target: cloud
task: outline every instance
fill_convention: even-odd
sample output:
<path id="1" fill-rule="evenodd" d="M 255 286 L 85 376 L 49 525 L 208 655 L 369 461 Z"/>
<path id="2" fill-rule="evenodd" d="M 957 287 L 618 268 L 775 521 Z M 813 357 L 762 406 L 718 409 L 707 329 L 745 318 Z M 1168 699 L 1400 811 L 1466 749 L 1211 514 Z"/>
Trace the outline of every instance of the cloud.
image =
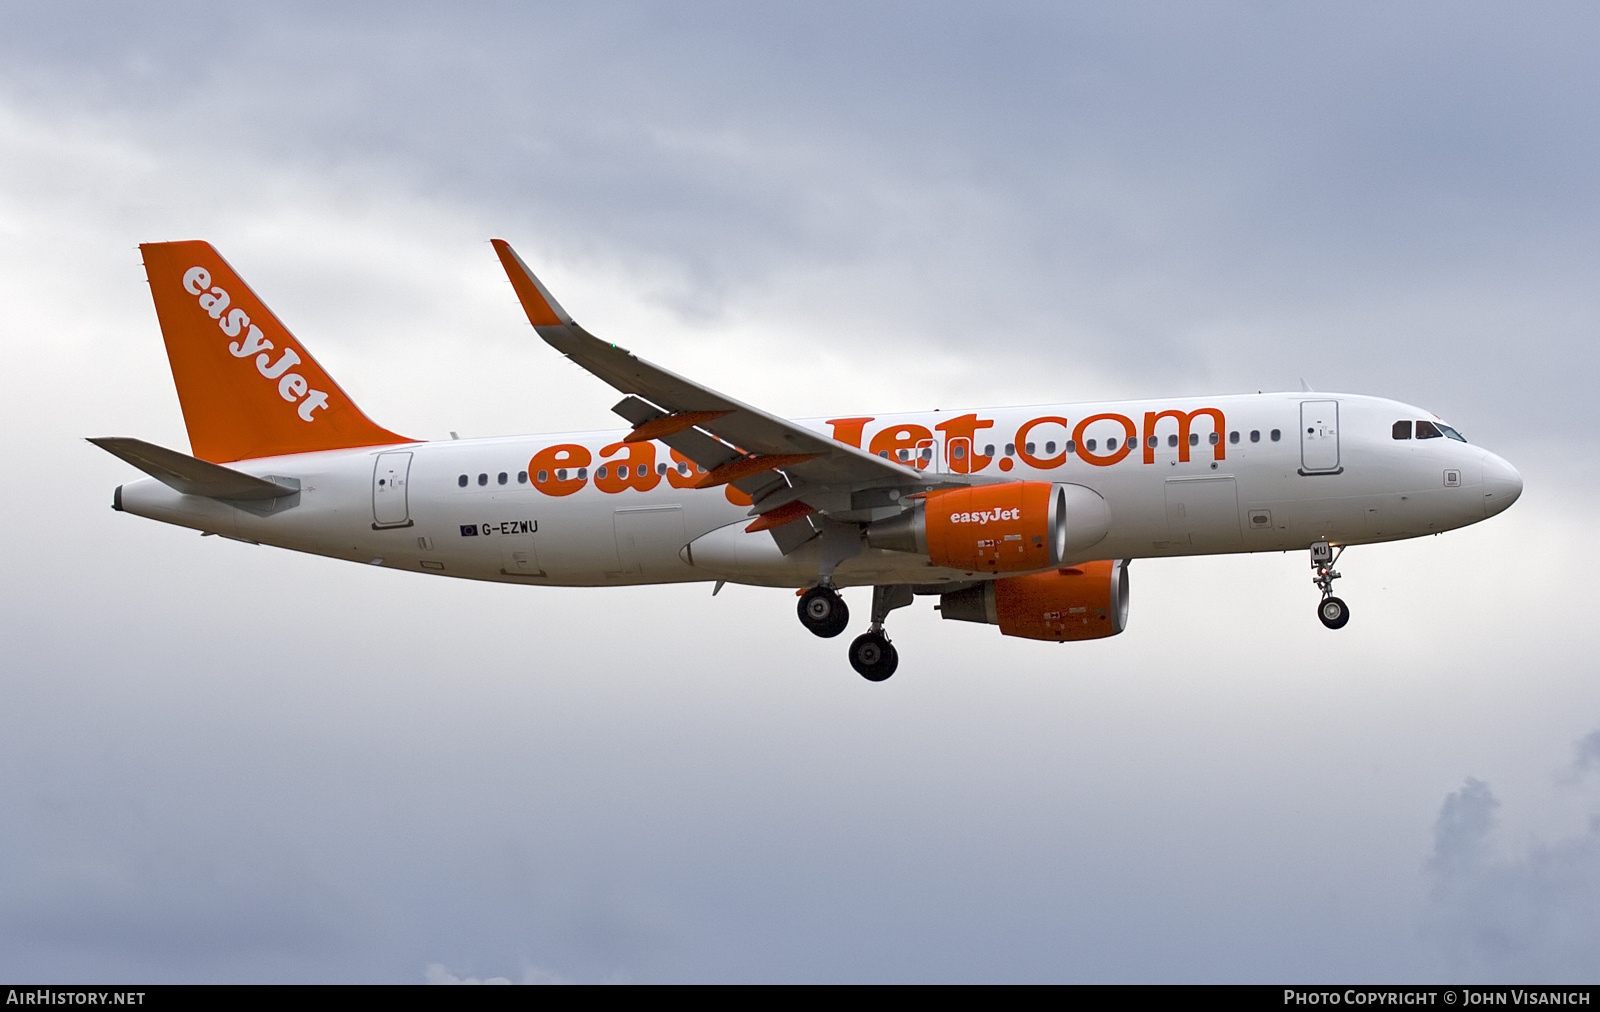
<path id="1" fill-rule="evenodd" d="M 1572 774 L 1576 777 L 1580 777 L 1591 772 L 1600 767 L 1600 729 L 1586 735 L 1576 743 L 1576 757 L 1572 766 Z"/>
<path id="2" fill-rule="evenodd" d="M 1500 803 L 1486 782 L 1468 777 L 1463 786 L 1446 797 L 1435 824 L 1433 849 L 1427 868 L 1431 898 L 1424 935 L 1439 947 L 1451 972 L 1459 979 L 1514 982 L 1553 982 L 1594 979 L 1600 972 L 1600 952 L 1593 943 L 1600 934 L 1600 812 L 1591 812 L 1582 831 L 1551 841 L 1534 840 L 1513 852 L 1495 850 Z M 1579 742 L 1580 766 L 1590 765 L 1600 732 L 1592 732 Z"/>
<path id="3" fill-rule="evenodd" d="M 485 978 L 459 976 L 451 972 L 442 964 L 435 963 L 427 966 L 424 972 L 424 979 L 427 984 L 436 985 L 508 985 L 512 983 L 508 978 L 500 976 Z"/>
<path id="4" fill-rule="evenodd" d="M 443 985 L 508 985 L 513 983 L 509 978 L 502 976 L 483 978 L 458 976 L 450 971 L 442 964 L 434 963 L 428 965 L 423 973 L 426 984 Z M 573 982 L 552 971 L 532 966 L 524 966 L 519 983 L 526 985 L 552 985 L 573 983 Z"/>

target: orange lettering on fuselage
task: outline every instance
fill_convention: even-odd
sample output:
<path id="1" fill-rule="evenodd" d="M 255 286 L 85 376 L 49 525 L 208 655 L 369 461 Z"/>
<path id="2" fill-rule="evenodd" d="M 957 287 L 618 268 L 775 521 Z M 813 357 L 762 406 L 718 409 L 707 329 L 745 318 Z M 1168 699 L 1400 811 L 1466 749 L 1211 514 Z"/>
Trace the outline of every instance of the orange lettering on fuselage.
<path id="1" fill-rule="evenodd" d="M 1165 418 L 1176 420 L 1178 461 L 1189 462 L 1194 418 L 1209 415 L 1215 440 L 1211 444 L 1214 460 L 1226 460 L 1226 419 L 1220 408 L 1206 407 L 1187 412 L 1175 409 L 1144 413 L 1144 440 L 1133 420 L 1119 413 L 1107 412 L 1083 418 L 1074 427 L 1066 417 L 1050 415 L 1028 419 L 1015 432 L 1015 457 L 1037 471 L 1061 468 L 1072 453 L 1091 466 L 1108 467 L 1127 458 L 1136 444 L 1142 446 L 1142 463 L 1154 464 L 1158 424 Z M 900 462 L 899 451 L 909 451 L 904 463 L 922 469 L 932 465 L 917 453 L 934 441 L 934 430 L 944 437 L 943 465 L 957 473 L 983 472 L 996 458 L 978 453 L 977 439 L 980 430 L 994 427 L 994 421 L 969 413 L 940 422 L 933 429 L 914 423 L 894 423 L 878 431 L 870 440 L 869 451 Z M 656 465 L 658 450 L 653 442 L 617 443 L 605 446 L 598 452 L 601 458 L 624 457 L 601 463 L 607 474 L 594 474 L 595 487 L 609 495 L 627 490 L 650 491 L 659 485 L 663 474 Z M 542 449 L 529 461 L 529 474 L 536 489 L 548 495 L 562 496 L 574 494 L 589 482 L 575 473 L 593 462 L 593 452 L 579 444 L 560 444 Z M 1037 426 L 1054 424 L 1071 430 L 1071 439 L 1059 453 L 1043 457 L 1028 450 L 1029 437 Z M 705 473 L 677 450 L 670 450 L 671 461 L 663 475 L 675 490 L 693 488 Z M 835 440 L 860 448 L 872 416 L 828 419 Z M 1102 453 L 1084 438 L 1087 430 L 1097 422 L 1116 422 L 1123 431 L 1115 448 Z M 724 493 L 731 503 L 749 506 L 749 497 L 728 485 Z M 1011 471 L 1011 457 L 1000 458 L 1000 469 Z"/>
<path id="2" fill-rule="evenodd" d="M 579 468 L 587 467 L 591 460 L 591 452 L 579 444 L 559 444 L 539 451 L 529 461 L 528 472 L 534 486 L 542 493 L 554 496 L 565 496 L 577 492 L 586 484 L 586 480 L 569 473 Z M 557 478 L 558 472 L 567 474 L 566 478 Z"/>
<path id="3" fill-rule="evenodd" d="M 1218 408 L 1202 408 L 1186 413 L 1172 408 L 1159 412 L 1146 412 L 1144 418 L 1145 437 L 1142 461 L 1147 464 L 1154 463 L 1156 428 L 1160 419 L 1170 417 L 1178 421 L 1178 458 L 1180 462 L 1189 462 L 1191 423 L 1196 415 L 1209 415 L 1213 420 L 1214 448 L 1214 460 L 1224 460 L 1226 454 L 1223 436 L 1226 426 L 1224 415 Z"/>
<path id="4" fill-rule="evenodd" d="M 913 457 L 909 451 L 903 461 L 899 455 L 901 450 L 913 451 L 922 443 L 932 439 L 932 433 L 927 427 L 915 424 L 897 424 L 888 427 L 878 432 L 873 438 L 869 448 L 871 453 L 878 455 L 886 451 L 889 459 L 902 462 L 909 463 Z"/>
<path id="5" fill-rule="evenodd" d="M 829 420 L 824 423 L 833 427 L 832 437 L 836 440 L 858 448 L 861 447 L 865 425 L 873 420 L 872 416 L 843 418 Z"/>
<path id="6" fill-rule="evenodd" d="M 1138 432 L 1133 422 L 1125 416 L 1114 413 L 1102 413 L 1085 418 L 1079 422 L 1073 432 L 1073 439 L 1078 457 L 1086 462 L 1095 466 L 1110 466 L 1124 459 L 1131 452 L 1132 444 L 1138 442 Z M 1125 437 L 1119 447 L 1112 453 L 1102 456 L 1089 448 L 1084 437 L 1085 430 L 1096 421 L 1108 420 L 1120 422 L 1125 432 Z"/>
<path id="7" fill-rule="evenodd" d="M 697 472 L 695 463 L 675 449 L 670 449 L 671 463 L 666 473 L 667 481 L 671 487 L 679 489 L 694 487 L 702 476 Z"/>
<path id="8" fill-rule="evenodd" d="M 994 458 L 977 453 L 976 434 L 979 429 L 993 427 L 993 420 L 980 420 L 975 413 L 968 413 L 948 420 L 935 426 L 935 430 L 946 434 L 945 462 L 955 473 L 970 473 L 981 471 Z M 954 449 L 961 440 L 965 440 L 965 454 L 957 454 Z"/>
<path id="9" fill-rule="evenodd" d="M 603 447 L 600 451 L 601 458 L 609 458 L 623 450 L 628 454 L 622 459 L 600 465 L 595 472 L 595 486 L 602 492 L 615 495 L 630 487 L 644 493 L 656 488 L 662 477 L 655 470 L 655 444 L 650 442 L 627 443 L 617 442 Z"/>
<path id="10" fill-rule="evenodd" d="M 1028 448 L 1028 437 L 1034 427 L 1047 423 L 1057 423 L 1065 429 L 1070 425 L 1066 418 L 1058 416 L 1043 416 L 1024 423 L 1017 431 L 1014 438 L 1014 443 L 1018 458 L 1036 469 L 1051 469 L 1064 465 L 1067 455 L 1067 451 L 1064 446 L 1060 454 L 1047 458 L 1035 457 Z"/>

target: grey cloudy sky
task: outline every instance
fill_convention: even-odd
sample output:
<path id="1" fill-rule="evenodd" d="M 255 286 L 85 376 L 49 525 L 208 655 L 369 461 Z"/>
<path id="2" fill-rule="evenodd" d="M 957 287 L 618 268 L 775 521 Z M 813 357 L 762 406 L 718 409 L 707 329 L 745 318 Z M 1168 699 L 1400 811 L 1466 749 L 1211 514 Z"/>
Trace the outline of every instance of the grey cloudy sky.
<path id="1" fill-rule="evenodd" d="M 834 5 L 126 5 L 9 3 L 0 8 L 0 345 L 8 359 L 0 539 L 0 976 L 41 981 L 1595 980 L 1600 876 L 1597 633 L 1585 607 L 1597 453 L 1579 418 L 1593 401 L 1600 272 L 1600 16 L 1583 4 Z M 141 240 L 210 239 L 380 423 L 423 438 L 610 426 L 612 395 L 531 337 L 487 242 L 507 237 L 590 329 L 739 396 L 791 415 L 1298 387 L 1382 394 L 1426 405 L 1524 471 L 1524 499 L 1493 522 L 1430 540 L 1351 550 L 1340 567 L 1355 619 L 1336 637 L 1316 625 L 1306 560 L 1296 555 L 1136 562 L 1130 631 L 1112 640 L 1056 647 L 897 612 L 901 673 L 871 687 L 795 623 L 786 593 L 704 587 L 546 591 L 430 580 L 200 537 L 106 509 L 128 469 L 78 437 L 118 433 L 187 446 L 136 248 Z"/>

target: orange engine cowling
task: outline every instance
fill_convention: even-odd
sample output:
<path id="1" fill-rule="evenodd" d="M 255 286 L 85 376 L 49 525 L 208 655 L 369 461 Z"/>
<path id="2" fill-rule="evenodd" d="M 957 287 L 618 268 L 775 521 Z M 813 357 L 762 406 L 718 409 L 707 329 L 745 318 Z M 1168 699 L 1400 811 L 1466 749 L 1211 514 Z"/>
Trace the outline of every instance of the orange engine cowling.
<path id="1" fill-rule="evenodd" d="M 1095 491 L 1080 485 L 1025 481 L 942 490 L 922 495 L 910 511 L 867 527 L 867 543 L 879 548 L 924 554 L 936 565 L 972 572 L 1002 573 L 1034 571 L 1060 565 L 1066 557 L 1102 540 L 1108 532 L 1110 514 L 1106 503 Z"/>
<path id="2" fill-rule="evenodd" d="M 1001 634 L 1026 638 L 1057 641 L 1094 639 L 1115 635 L 1125 630 L 1128 611 L 1128 577 L 1125 562 L 1118 560 L 1090 562 L 1044 573 L 1002 578 L 941 596 L 939 610 L 945 619 L 999 624 Z"/>

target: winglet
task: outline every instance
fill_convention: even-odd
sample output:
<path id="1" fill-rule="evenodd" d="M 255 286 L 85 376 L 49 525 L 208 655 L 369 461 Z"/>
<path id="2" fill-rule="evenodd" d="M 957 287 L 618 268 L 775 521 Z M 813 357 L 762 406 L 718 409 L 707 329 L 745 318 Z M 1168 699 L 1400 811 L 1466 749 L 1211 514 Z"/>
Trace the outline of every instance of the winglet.
<path id="1" fill-rule="evenodd" d="M 491 239 L 492 244 L 532 325 L 537 328 L 570 325 L 573 321 L 506 241 L 499 239 Z"/>

